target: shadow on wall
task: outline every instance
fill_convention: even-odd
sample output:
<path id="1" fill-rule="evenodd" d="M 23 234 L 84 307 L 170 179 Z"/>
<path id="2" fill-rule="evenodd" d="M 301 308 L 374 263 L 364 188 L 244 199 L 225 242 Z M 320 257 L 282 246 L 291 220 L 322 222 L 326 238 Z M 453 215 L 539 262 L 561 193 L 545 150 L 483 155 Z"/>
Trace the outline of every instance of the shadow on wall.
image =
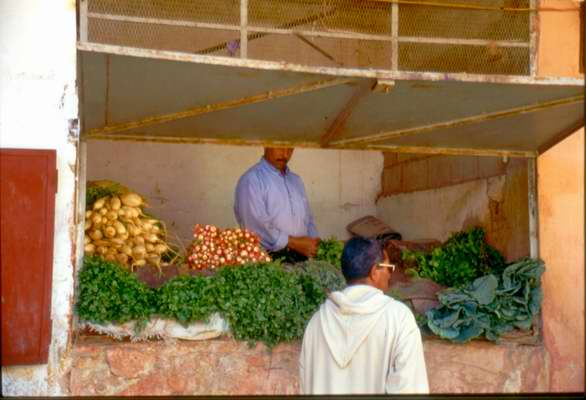
<path id="1" fill-rule="evenodd" d="M 527 160 L 518 159 L 504 160 L 499 157 L 476 157 L 412 155 L 385 153 L 385 165 L 382 177 L 382 191 L 377 204 L 377 216 L 403 235 L 404 240 L 431 239 L 445 241 L 453 233 L 474 226 L 482 226 L 487 234 L 487 241 L 502 252 L 509 261 L 529 255 L 529 230 Z"/>

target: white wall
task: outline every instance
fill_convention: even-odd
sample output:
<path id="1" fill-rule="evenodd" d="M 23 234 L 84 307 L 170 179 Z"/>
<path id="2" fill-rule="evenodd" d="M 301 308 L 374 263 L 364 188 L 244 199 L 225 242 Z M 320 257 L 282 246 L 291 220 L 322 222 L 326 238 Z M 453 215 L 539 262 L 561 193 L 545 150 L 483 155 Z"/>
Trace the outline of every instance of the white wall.
<path id="1" fill-rule="evenodd" d="M 460 231 L 468 221 L 475 222 L 485 221 L 489 214 L 489 206 L 488 185 L 502 185 L 503 177 L 478 180 L 437 189 L 398 194 L 381 199 L 378 203 L 378 217 L 402 234 L 404 240 L 433 239 L 444 241 L 454 232 Z"/>
<path id="2" fill-rule="evenodd" d="M 262 147 L 197 144 L 165 144 L 92 140 L 87 143 L 87 180 L 110 179 L 124 184 L 146 196 L 151 206 L 150 211 L 161 219 L 187 242 L 191 239 L 192 228 L 197 223 L 207 223 L 225 227 L 236 226 L 233 210 L 234 191 L 238 178 L 264 154 Z M 380 190 L 380 176 L 383 164 L 382 152 L 320 150 L 297 148 L 288 166 L 303 178 L 319 232 L 322 237 L 336 236 L 341 239 L 348 237 L 345 228 L 348 223 L 362 216 L 376 213 L 375 199 Z"/>
<path id="3" fill-rule="evenodd" d="M 47 365 L 2 368 L 2 394 L 7 395 L 56 395 L 63 394 L 59 381 L 64 363 L 70 332 L 71 300 L 73 292 L 72 237 L 71 226 L 74 210 L 76 147 L 76 138 L 69 136 L 68 121 L 77 117 L 77 96 L 75 88 L 76 68 L 76 31 L 75 2 L 71 0 L 48 1 L 38 0 L 0 0 L 0 147 L 5 148 L 57 149 L 58 187 L 55 215 L 53 279 L 51 316 L 52 320 L 52 337 Z"/>

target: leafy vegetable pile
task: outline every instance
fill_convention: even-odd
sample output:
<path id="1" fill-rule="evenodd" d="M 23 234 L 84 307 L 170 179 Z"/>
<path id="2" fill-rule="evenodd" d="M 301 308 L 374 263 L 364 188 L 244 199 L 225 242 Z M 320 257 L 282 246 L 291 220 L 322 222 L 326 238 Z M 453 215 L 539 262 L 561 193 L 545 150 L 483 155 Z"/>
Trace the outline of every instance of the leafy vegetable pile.
<path id="1" fill-rule="evenodd" d="M 133 320 L 146 322 L 156 309 L 154 292 L 145 285 L 137 280 L 135 276 L 127 270 L 122 268 L 119 264 L 113 263 L 96 256 L 84 256 L 84 265 L 79 274 L 79 294 L 76 307 L 79 317 L 83 320 L 89 320 L 99 323 L 117 322 L 122 323 Z"/>
<path id="2" fill-rule="evenodd" d="M 485 233 L 482 228 L 478 227 L 466 231 L 454 233 L 442 246 L 436 248 L 429 254 L 416 251 L 406 251 L 402 253 L 403 260 L 415 265 L 410 271 L 421 278 L 428 278 L 440 284 L 450 287 L 459 287 L 469 283 L 477 278 L 491 273 L 500 274 L 506 266 L 504 258 L 498 251 L 485 242 Z"/>
<path id="3" fill-rule="evenodd" d="M 344 245 L 342 241 L 337 240 L 334 236 L 330 238 L 325 240 L 320 241 L 320 242 L 315 259 L 320 261 L 324 261 L 336 266 L 339 268 L 341 267 L 341 259 Z"/>
<path id="4" fill-rule="evenodd" d="M 307 321 L 325 299 L 327 291 L 343 287 L 343 278 L 336 268 L 326 263 L 308 261 L 299 266 L 288 269 L 276 262 L 261 264 L 247 264 L 237 268 L 229 267 L 220 268 L 214 276 L 178 276 L 157 289 L 151 289 L 137 280 L 135 276 L 118 265 L 97 257 L 86 257 L 79 275 L 79 296 L 76 307 L 80 319 L 97 323 L 121 323 L 133 320 L 144 322 L 156 315 L 176 320 L 183 324 L 206 320 L 215 312 L 219 312 L 229 323 L 235 338 L 252 342 L 261 341 L 271 346 L 283 341 L 289 341 L 301 338 Z"/>
<path id="5" fill-rule="evenodd" d="M 483 334 L 488 340 L 498 341 L 500 335 L 515 328 L 526 330 L 531 327 L 533 318 L 540 310 L 542 295 L 540 279 L 545 267 L 541 261 L 526 259 L 508 266 L 498 278 L 491 274 L 478 278 L 464 288 L 458 289 L 454 288 L 448 289 L 438 295 L 441 306 L 426 313 L 428 327 L 438 336 L 459 343 L 466 342 Z"/>

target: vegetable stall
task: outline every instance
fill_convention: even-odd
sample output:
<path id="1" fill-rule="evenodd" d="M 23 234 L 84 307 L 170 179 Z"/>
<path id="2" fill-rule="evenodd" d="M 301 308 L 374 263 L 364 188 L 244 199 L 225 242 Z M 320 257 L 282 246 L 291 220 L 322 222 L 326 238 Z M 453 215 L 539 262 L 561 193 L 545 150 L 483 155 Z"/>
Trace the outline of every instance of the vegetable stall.
<path id="1" fill-rule="evenodd" d="M 542 387 L 525 376 L 545 381 L 546 358 L 539 344 L 540 279 L 545 267 L 537 260 L 536 157 L 559 139 L 561 134 L 583 124 L 582 81 L 536 76 L 537 29 L 526 13 L 510 18 L 504 10 L 482 11 L 444 5 L 405 5 L 395 1 L 333 2 L 226 2 L 225 8 L 206 8 L 203 3 L 177 10 L 165 2 L 137 2 L 121 8 L 114 2 L 89 0 L 79 12 L 83 26 L 79 41 L 82 102 L 82 150 L 95 158 L 82 156 L 81 181 L 92 171 L 92 179 L 113 178 L 151 192 L 146 200 L 177 209 L 173 216 L 155 217 L 142 208 L 118 219 L 131 218 L 136 235 L 120 233 L 122 229 L 91 231 L 85 244 L 94 246 L 79 272 L 77 306 L 80 327 L 143 342 L 101 350 L 111 365 L 110 353 L 138 348 L 166 355 L 155 365 L 171 377 L 183 371 L 166 359 L 188 347 L 213 365 L 197 364 L 197 378 L 204 380 L 211 370 L 231 390 L 208 383 L 177 393 L 284 393 L 271 386 L 248 388 L 245 383 L 262 375 L 295 382 L 295 349 L 307 319 L 331 291 L 344 286 L 337 263 L 341 246 L 338 240 L 323 243 L 318 259 L 294 266 L 285 260 L 268 260 L 253 234 L 230 224 L 233 184 L 226 176 L 245 164 L 237 147 L 288 146 L 315 151 L 303 172 L 328 168 L 328 173 L 311 175 L 321 215 L 342 235 L 341 226 L 368 213 L 394 218 L 375 204 L 381 193 L 370 189 L 382 179 L 395 184 L 394 177 L 381 176 L 380 153 L 433 155 L 528 160 L 524 203 L 514 204 L 528 213 L 528 258 L 509 260 L 486 243 L 484 231 L 468 228 L 444 241 L 420 250 L 416 244 L 394 239 L 385 244 L 400 268 L 389 294 L 412 307 L 425 334 L 426 360 L 436 383 L 455 381 L 456 391 L 466 391 L 485 376 L 453 381 L 452 375 L 476 370 L 457 363 L 474 353 L 472 364 L 480 370 L 495 359 L 493 391 L 515 386 L 519 373 L 534 391 Z M 275 352 L 248 353 L 238 343 L 264 343 Z M 211 339 L 169 346 L 155 338 Z M 416 170 L 395 180 L 420 182 L 426 174 Z M 175 237 L 173 224 L 182 225 L 184 244 Z M 445 7 L 445 14 L 431 25 L 427 18 Z M 534 348 L 506 345 L 519 337 Z M 257 371 L 244 380 L 237 379 L 238 371 Z M 233 348 L 241 349 L 236 358 L 227 357 Z M 504 365 L 523 369 L 501 373 Z M 352 151 L 372 154 L 350 158 Z M 99 222 L 108 225 L 108 210 Z M 84 356 L 96 351 L 90 343 Z M 156 236 L 144 237 L 155 226 Z M 447 26 L 458 31 L 445 36 Z M 138 375 L 128 374 L 133 386 Z M 108 370 L 102 362 L 96 371 Z M 443 366 L 457 358 L 450 369 Z"/>
<path id="2" fill-rule="evenodd" d="M 126 332 L 134 339 L 162 338 L 165 334 L 152 329 L 145 335 L 143 331 L 155 319 L 173 321 L 185 327 L 195 323 L 207 324 L 213 316 L 225 320 L 225 331 L 236 339 L 250 342 L 261 341 L 271 347 L 279 343 L 302 339 L 305 324 L 330 292 L 346 286 L 340 267 L 343 242 L 332 238 L 321 242 L 315 259 L 293 264 L 284 259 L 273 260 L 261 246 L 255 233 L 245 229 L 195 224 L 192 242 L 186 245 L 180 243 L 170 244 L 164 222 L 149 215 L 145 207 L 147 203 L 142 196 L 115 182 L 99 181 L 88 184 L 84 267 L 79 274 L 79 292 L 76 310 L 81 322 L 91 330 L 107 332 L 102 326 L 126 324 L 133 328 Z M 480 337 L 497 342 L 501 335 L 515 329 L 530 330 L 541 305 L 540 277 L 544 267 L 539 261 L 521 260 L 507 265 L 502 255 L 486 242 L 482 228 L 474 228 L 467 231 L 457 233 L 444 243 L 427 252 L 405 250 L 401 252 L 400 265 L 414 284 L 427 279 L 447 288 L 436 293 L 439 305 L 420 311 L 392 284 L 389 294 L 411 306 L 425 332 L 459 343 Z M 143 268 L 166 278 L 151 286 L 139 274 Z M 390 239 L 386 244 L 392 246 L 395 241 Z M 172 275 L 163 272 L 173 269 Z"/>

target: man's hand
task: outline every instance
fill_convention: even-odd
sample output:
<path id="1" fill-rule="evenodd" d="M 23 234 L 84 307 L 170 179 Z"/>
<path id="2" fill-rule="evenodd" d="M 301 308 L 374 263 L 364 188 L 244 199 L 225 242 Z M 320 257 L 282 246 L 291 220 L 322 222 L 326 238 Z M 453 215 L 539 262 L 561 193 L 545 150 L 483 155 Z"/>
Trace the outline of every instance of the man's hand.
<path id="1" fill-rule="evenodd" d="M 287 247 L 307 257 L 315 257 L 320 242 L 320 238 L 314 238 L 305 236 L 301 237 L 295 237 L 289 236 Z"/>

